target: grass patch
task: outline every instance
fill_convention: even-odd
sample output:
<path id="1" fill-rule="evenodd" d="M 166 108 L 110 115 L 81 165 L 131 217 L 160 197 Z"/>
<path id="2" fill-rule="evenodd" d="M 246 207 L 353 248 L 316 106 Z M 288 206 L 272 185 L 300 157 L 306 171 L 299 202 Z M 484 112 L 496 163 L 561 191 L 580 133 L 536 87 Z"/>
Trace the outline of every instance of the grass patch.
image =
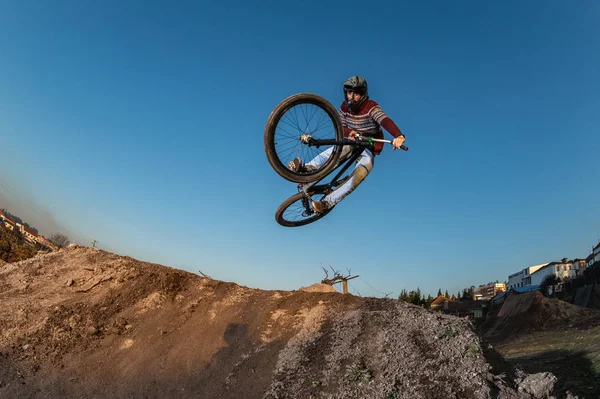
<path id="1" fill-rule="evenodd" d="M 580 397 L 589 398 L 600 398 L 600 326 L 586 330 L 579 330 L 573 329 L 558 331 L 537 332 L 499 344 L 495 348 L 507 361 L 529 373 L 534 373 L 548 371 L 553 373 L 558 379 L 556 386 L 560 395 L 565 395 L 567 391 Z"/>

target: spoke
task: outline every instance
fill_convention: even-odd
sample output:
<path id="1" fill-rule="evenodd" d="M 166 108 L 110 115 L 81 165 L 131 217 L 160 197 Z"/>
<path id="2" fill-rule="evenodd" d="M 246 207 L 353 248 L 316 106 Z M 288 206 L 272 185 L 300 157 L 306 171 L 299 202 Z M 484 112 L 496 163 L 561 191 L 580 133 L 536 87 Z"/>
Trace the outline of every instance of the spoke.
<path id="1" fill-rule="evenodd" d="M 313 107 L 314 111 L 312 113 L 310 117 L 310 120 L 312 120 L 312 118 L 318 110 L 322 109 L 321 108 L 315 105 L 313 105 Z"/>
<path id="2" fill-rule="evenodd" d="M 281 154 L 282 156 L 277 155 L 279 159 L 282 160 L 282 163 L 288 163 L 286 162 L 296 157 L 293 156 L 294 153 L 296 153 L 297 145 L 295 145 L 290 148 L 291 147 L 289 147 L 283 150 Z M 290 156 L 287 154 L 289 154 L 293 154 Z"/>
<path id="3" fill-rule="evenodd" d="M 275 130 L 275 151 L 280 162 L 285 166 L 294 158 L 299 157 L 302 161 L 305 164 L 320 156 L 320 153 L 331 147 L 330 145 L 316 147 L 307 145 L 299 141 L 302 134 L 308 133 L 317 139 L 327 138 L 334 139 L 335 133 L 332 134 L 332 120 L 324 109 L 315 104 L 309 103 L 299 103 L 287 110 L 281 117 Z M 319 163 L 324 164 L 329 158 L 322 156 Z M 304 128 L 301 128 L 301 123 L 305 124 Z"/>
<path id="4" fill-rule="evenodd" d="M 306 110 L 305 111 L 306 105 L 306 104 L 303 104 L 299 107 L 301 108 L 304 119 L 305 124 L 304 126 L 303 133 L 306 132 L 309 124 L 307 117 Z M 304 105 L 304 107 L 302 106 Z"/>
<path id="5" fill-rule="evenodd" d="M 302 130 L 299 125 L 298 117 L 296 109 L 296 107 L 293 107 L 295 119 L 296 128 L 301 132 Z"/>
<path id="6" fill-rule="evenodd" d="M 328 127 L 330 126 L 327 122 L 331 122 L 330 121 L 329 119 L 325 119 L 323 122 L 323 124 L 321 127 L 321 121 L 317 126 L 317 130 L 316 128 L 315 132 L 320 130 L 326 127 Z M 331 124 L 332 127 L 333 124 Z"/>
<path id="7" fill-rule="evenodd" d="M 317 132 L 320 128 L 318 127 L 322 124 L 321 123 L 323 116 L 324 113 L 323 113 L 319 116 L 319 120 L 317 121 L 317 125 L 315 131 L 313 132 Z"/>
<path id="8" fill-rule="evenodd" d="M 283 214 L 284 219 L 290 222 L 304 221 L 320 217 L 317 213 L 306 214 L 310 212 L 303 204 L 303 198 L 300 198 L 286 209 Z M 320 200 L 324 197 L 324 193 L 312 194 L 312 200 Z M 308 199 L 309 202 L 308 207 L 311 208 L 310 199 Z"/>
<path id="9" fill-rule="evenodd" d="M 299 140 L 299 135 L 291 133 L 279 126 L 278 125 L 276 132 L 279 130 L 280 130 L 286 133 L 288 135 L 283 135 L 281 136 L 288 137 L 295 140 Z"/>
<path id="10" fill-rule="evenodd" d="M 295 123 L 295 125 L 289 123 L 282 118 L 281 121 L 282 122 L 291 127 L 296 129 L 299 132 L 301 132 L 301 130 L 298 125 L 297 122 L 298 121 L 295 121 L 291 118 L 289 118 L 292 123 Z"/>

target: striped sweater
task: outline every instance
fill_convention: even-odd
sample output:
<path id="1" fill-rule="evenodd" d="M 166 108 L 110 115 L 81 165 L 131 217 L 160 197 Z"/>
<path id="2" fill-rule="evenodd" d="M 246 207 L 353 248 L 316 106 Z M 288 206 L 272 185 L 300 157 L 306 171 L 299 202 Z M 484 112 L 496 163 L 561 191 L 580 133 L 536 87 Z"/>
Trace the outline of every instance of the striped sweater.
<path id="1" fill-rule="evenodd" d="M 379 105 L 374 100 L 366 100 L 357 114 L 352 113 L 347 107 L 344 101 L 340 107 L 340 114 L 344 131 L 344 136 L 347 137 L 352 129 L 365 136 L 369 136 L 380 139 L 384 139 L 382 127 L 387 131 L 395 138 L 403 134 L 394 122 L 384 113 Z M 383 148 L 383 143 L 375 142 L 373 151 L 374 155 L 379 155 Z"/>

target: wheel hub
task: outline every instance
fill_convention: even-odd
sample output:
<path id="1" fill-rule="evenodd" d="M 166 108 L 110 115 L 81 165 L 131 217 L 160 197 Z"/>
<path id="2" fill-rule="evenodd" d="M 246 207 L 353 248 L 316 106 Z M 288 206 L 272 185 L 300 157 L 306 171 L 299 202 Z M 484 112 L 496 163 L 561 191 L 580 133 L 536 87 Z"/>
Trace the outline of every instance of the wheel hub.
<path id="1" fill-rule="evenodd" d="M 302 134 L 300 137 L 300 141 L 305 144 L 309 144 L 312 139 L 312 136 L 308 134 Z"/>

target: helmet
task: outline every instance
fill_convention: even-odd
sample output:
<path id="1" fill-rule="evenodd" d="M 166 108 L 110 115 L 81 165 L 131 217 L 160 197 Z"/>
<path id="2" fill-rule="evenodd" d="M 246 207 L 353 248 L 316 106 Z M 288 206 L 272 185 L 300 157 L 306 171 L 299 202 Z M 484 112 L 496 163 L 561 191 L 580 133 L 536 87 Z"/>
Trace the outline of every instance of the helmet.
<path id="1" fill-rule="evenodd" d="M 344 96 L 344 100 L 351 111 L 355 113 L 360 109 L 363 104 L 368 98 L 368 90 L 367 81 L 363 77 L 357 76 L 352 76 L 346 80 L 343 84 Z M 356 102 L 352 100 L 348 101 L 347 96 L 347 90 L 351 90 L 361 95 L 361 98 Z"/>

